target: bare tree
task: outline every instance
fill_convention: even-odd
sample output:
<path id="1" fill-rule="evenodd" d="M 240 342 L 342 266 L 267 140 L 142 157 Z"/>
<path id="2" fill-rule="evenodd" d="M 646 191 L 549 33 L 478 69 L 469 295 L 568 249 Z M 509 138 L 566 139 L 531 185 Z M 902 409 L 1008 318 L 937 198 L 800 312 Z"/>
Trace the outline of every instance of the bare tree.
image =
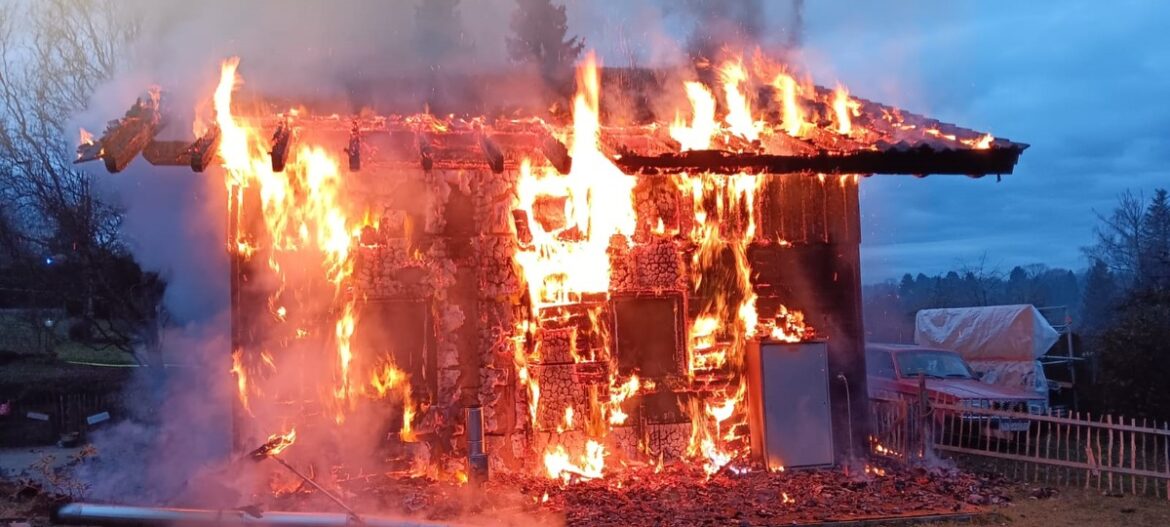
<path id="1" fill-rule="evenodd" d="M 14 258 L 39 262 L 44 259 L 46 269 L 30 275 L 41 288 L 61 294 L 62 303 L 78 303 L 86 326 L 99 334 L 98 342 L 129 347 L 131 324 L 111 322 L 110 316 L 140 318 L 146 315 L 128 293 L 123 278 L 110 275 L 128 256 L 119 233 L 121 218 L 118 210 L 97 198 L 90 175 L 73 167 L 74 132 L 66 129 L 71 116 L 85 107 L 93 90 L 116 73 L 119 61 L 138 32 L 138 24 L 123 4 L 110 0 L 45 0 L 24 4 L 0 6 L 0 185 L 0 198 L 7 227 L 0 239 Z M 97 323 L 96 299 L 102 300 L 104 323 Z"/>
<path id="2" fill-rule="evenodd" d="M 1142 197 L 1127 190 L 1119 196 L 1117 205 L 1108 216 L 1096 212 L 1100 224 L 1094 229 L 1095 245 L 1084 248 L 1085 254 L 1093 261 L 1100 261 L 1106 264 L 1111 272 L 1125 284 L 1132 285 L 1139 275 L 1142 252 L 1141 238 L 1143 222 L 1143 212 Z"/>

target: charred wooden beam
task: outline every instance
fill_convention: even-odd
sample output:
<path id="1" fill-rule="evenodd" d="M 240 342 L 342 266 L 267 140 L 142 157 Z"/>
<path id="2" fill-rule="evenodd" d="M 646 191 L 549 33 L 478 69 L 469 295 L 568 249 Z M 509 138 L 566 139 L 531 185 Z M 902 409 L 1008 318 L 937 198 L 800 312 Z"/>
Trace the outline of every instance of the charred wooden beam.
<path id="1" fill-rule="evenodd" d="M 110 173 L 120 172 L 136 157 L 141 153 L 152 140 L 157 131 L 160 121 L 157 99 L 145 99 L 139 98 L 122 118 L 110 122 L 100 139 L 96 141 L 79 145 L 77 150 L 78 156 L 75 162 L 79 163 L 101 158 Z"/>
<path id="2" fill-rule="evenodd" d="M 146 145 L 142 152 L 143 158 L 152 165 L 159 166 L 186 166 L 191 163 L 190 154 L 190 144 L 186 141 L 161 141 L 153 140 Z"/>
<path id="3" fill-rule="evenodd" d="M 81 163 L 100 159 L 103 153 L 103 148 L 100 141 L 92 141 L 79 144 L 77 148 L 77 156 L 74 162 L 77 163 Z"/>
<path id="4" fill-rule="evenodd" d="M 273 135 L 271 156 L 272 170 L 275 172 L 283 172 L 286 163 L 289 155 L 291 139 L 291 126 L 287 120 L 279 123 L 279 124 Z"/>
<path id="5" fill-rule="evenodd" d="M 736 154 L 722 151 L 693 151 L 655 156 L 646 156 L 628 153 L 612 156 L 614 163 L 626 173 L 633 175 L 662 175 L 689 172 L 772 174 L 807 173 L 923 175 L 929 174 L 982 176 L 992 174 L 1011 174 L 1020 155 L 1028 145 L 1013 143 L 1011 147 L 976 150 L 937 150 L 929 147 L 891 148 L 883 150 L 866 150 L 844 153 L 823 152 L 813 155 Z"/>
<path id="6" fill-rule="evenodd" d="M 199 173 L 203 172 L 212 161 L 218 151 L 218 147 L 220 139 L 220 130 L 218 125 L 212 125 L 204 134 L 191 144 L 188 150 L 190 155 L 190 165 L 193 171 Z"/>
<path id="7" fill-rule="evenodd" d="M 420 131 L 415 134 L 420 160 L 421 167 L 425 171 L 429 171 L 433 168 L 434 160 L 434 150 L 430 136 L 425 132 Z"/>
<path id="8" fill-rule="evenodd" d="M 560 174 L 566 175 L 571 171 L 572 163 L 572 158 L 569 153 L 567 147 L 552 135 L 546 131 L 540 136 L 540 149 L 543 154 Z"/>
<path id="9" fill-rule="evenodd" d="M 477 134 L 480 148 L 492 172 L 498 174 L 503 172 L 504 168 L 504 154 L 497 144 L 488 137 L 486 133 L 481 131 Z"/>
<path id="10" fill-rule="evenodd" d="M 526 211 L 519 209 L 514 209 L 511 211 L 517 234 L 517 240 L 523 245 L 531 244 L 533 240 L 528 217 Z"/>
<path id="11" fill-rule="evenodd" d="M 351 128 L 348 146 L 344 150 L 347 155 L 348 159 L 349 170 L 354 173 L 361 170 L 361 135 L 357 120 L 355 119 Z"/>

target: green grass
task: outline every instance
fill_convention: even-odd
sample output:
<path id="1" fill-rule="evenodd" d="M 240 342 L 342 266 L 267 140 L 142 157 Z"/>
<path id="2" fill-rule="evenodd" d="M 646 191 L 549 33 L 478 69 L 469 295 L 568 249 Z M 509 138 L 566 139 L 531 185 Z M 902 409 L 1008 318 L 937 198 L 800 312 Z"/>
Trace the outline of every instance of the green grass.
<path id="1" fill-rule="evenodd" d="M 47 329 L 41 321 L 63 315 L 59 312 L 36 312 L 25 310 L 1 310 L 0 316 L 0 386 L 15 387 L 21 389 L 54 389 L 66 386 L 82 386 L 92 383 L 117 382 L 128 374 L 131 368 L 117 367 L 136 364 L 133 356 L 112 346 L 97 346 L 68 339 L 68 322 L 63 319 Z"/>

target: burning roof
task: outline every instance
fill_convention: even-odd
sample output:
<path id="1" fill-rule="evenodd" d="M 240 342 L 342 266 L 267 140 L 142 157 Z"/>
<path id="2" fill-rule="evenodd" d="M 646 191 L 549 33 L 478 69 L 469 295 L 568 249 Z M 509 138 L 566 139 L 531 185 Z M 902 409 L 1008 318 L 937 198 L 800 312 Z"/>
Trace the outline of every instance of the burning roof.
<path id="1" fill-rule="evenodd" d="M 652 175 L 697 172 L 765 174 L 811 173 L 838 174 L 973 175 L 1010 174 L 1026 145 L 852 96 L 846 89 L 817 86 L 781 71 L 774 74 L 750 73 L 742 62 L 730 61 L 720 67 L 716 83 L 684 82 L 688 104 L 681 105 L 670 119 L 654 116 L 642 123 L 617 125 L 602 121 L 599 132 L 603 153 L 627 175 Z M 276 108 L 269 116 L 261 116 L 258 125 L 277 140 L 287 129 L 313 136 L 316 143 L 334 145 L 348 157 L 351 171 L 366 167 L 409 165 L 440 168 L 518 168 L 522 159 L 545 160 L 565 174 L 572 160 L 565 147 L 572 123 L 558 116 L 498 117 L 415 114 L 316 115 Z M 139 152 L 154 165 L 188 165 L 199 172 L 212 160 L 219 131 L 213 126 L 193 141 L 157 141 L 153 137 L 165 127 L 166 115 L 157 97 L 140 99 L 121 119 L 112 121 L 99 139 L 86 138 L 79 146 L 77 162 L 103 159 L 109 172 L 121 171 Z M 668 90 L 660 76 L 641 75 L 638 83 L 611 81 L 599 93 Z M 288 153 L 287 136 L 273 150 L 275 164 Z"/>

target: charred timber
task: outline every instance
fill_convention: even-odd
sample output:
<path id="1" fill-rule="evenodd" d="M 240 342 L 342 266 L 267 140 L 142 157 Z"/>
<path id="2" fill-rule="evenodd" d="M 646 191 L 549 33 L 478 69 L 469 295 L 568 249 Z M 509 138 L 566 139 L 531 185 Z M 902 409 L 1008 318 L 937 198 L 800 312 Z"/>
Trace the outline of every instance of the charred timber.
<path id="1" fill-rule="evenodd" d="M 152 165 L 157 166 L 191 166 L 191 143 L 184 141 L 161 141 L 153 140 L 147 144 L 142 153 L 143 158 Z"/>
<path id="2" fill-rule="evenodd" d="M 348 158 L 349 171 L 353 172 L 361 171 L 361 157 L 360 153 L 361 147 L 361 135 L 357 121 L 355 120 L 351 129 L 348 145 L 344 150 Z"/>
<path id="3" fill-rule="evenodd" d="M 424 171 L 429 171 L 433 168 L 434 162 L 434 149 L 429 134 L 419 131 L 416 135 L 416 141 L 418 145 L 418 150 L 420 158 L 420 162 L 421 166 Z"/>
<path id="4" fill-rule="evenodd" d="M 82 144 L 78 148 L 77 163 L 93 160 L 99 157 L 103 160 L 108 172 L 117 173 L 124 169 L 137 155 L 143 151 L 152 140 L 159 126 L 160 115 L 155 101 L 139 99 L 126 113 L 121 119 L 110 122 L 100 139 L 93 143 Z"/>
<path id="5" fill-rule="evenodd" d="M 200 173 L 204 171 L 212 162 L 217 152 L 220 139 L 220 130 L 217 125 L 213 125 L 200 137 L 195 142 L 191 144 L 189 149 L 190 159 L 190 165 L 193 171 Z"/>
<path id="6" fill-rule="evenodd" d="M 541 137 L 540 144 L 540 150 L 558 172 L 562 175 L 566 175 L 571 171 L 572 163 L 572 159 L 565 145 L 563 144 L 549 133 L 545 132 Z"/>
<path id="7" fill-rule="evenodd" d="M 486 161 L 493 173 L 499 174 L 504 171 L 504 155 L 502 151 L 496 143 L 488 137 L 486 133 L 480 132 L 478 135 L 478 141 L 482 152 Z"/>
<path id="8" fill-rule="evenodd" d="M 1022 152 L 1029 145 L 1014 143 L 1010 147 L 983 149 L 939 150 L 924 146 L 899 149 L 895 146 L 884 150 L 867 150 L 844 153 L 821 153 L 805 156 L 758 154 L 738 154 L 720 151 L 691 151 L 674 154 L 648 156 L 626 153 L 613 157 L 615 162 L 625 173 L 633 175 L 664 175 L 688 172 L 710 172 L 726 174 L 780 174 L 803 173 L 920 175 L 965 175 L 977 177 L 993 174 L 1011 174 Z"/>
<path id="9" fill-rule="evenodd" d="M 270 153 L 271 157 L 272 170 L 275 172 L 283 172 L 289 154 L 291 141 L 291 128 L 287 121 L 282 121 L 278 126 L 273 135 L 272 142 L 273 146 Z"/>

